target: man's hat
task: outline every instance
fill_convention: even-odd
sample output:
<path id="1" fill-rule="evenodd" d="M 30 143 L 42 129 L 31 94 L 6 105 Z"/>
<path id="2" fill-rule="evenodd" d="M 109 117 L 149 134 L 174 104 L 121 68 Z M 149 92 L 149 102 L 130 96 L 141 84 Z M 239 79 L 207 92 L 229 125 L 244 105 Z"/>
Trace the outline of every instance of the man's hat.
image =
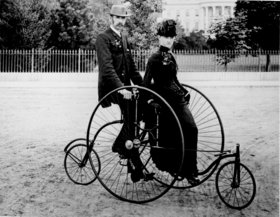
<path id="1" fill-rule="evenodd" d="M 113 15 L 123 17 L 127 17 L 132 15 L 130 13 L 129 15 L 128 9 L 125 5 L 121 5 L 121 4 L 119 5 L 113 5 L 110 11 L 110 14 Z"/>

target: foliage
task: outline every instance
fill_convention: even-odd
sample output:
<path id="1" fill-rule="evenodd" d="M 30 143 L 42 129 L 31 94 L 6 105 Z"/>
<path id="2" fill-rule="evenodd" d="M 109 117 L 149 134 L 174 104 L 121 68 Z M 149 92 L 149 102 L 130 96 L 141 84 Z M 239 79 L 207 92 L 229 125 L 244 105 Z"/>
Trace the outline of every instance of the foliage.
<path id="1" fill-rule="evenodd" d="M 102 0 L 90 0 L 88 4 L 88 7 L 90 11 L 90 17 L 91 17 L 90 21 L 92 26 L 91 31 L 92 39 L 92 43 L 95 44 L 96 39 L 97 35 L 107 29 L 109 25 L 109 21 L 110 17 L 109 13 L 111 5 L 111 2 Z"/>
<path id="2" fill-rule="evenodd" d="M 221 22 L 213 26 L 210 31 L 211 35 L 214 35 L 214 38 L 210 38 L 208 41 L 212 48 L 219 49 L 234 50 L 238 51 L 222 55 L 218 55 L 218 61 L 226 67 L 228 63 L 234 60 L 240 53 L 249 49 L 279 49 L 279 26 L 280 6 L 280 2 L 272 1 L 243 1 L 237 0 L 236 6 L 235 17 L 227 19 L 225 22 Z"/>
<path id="3" fill-rule="evenodd" d="M 245 17 L 245 28 L 251 30 L 255 30 L 246 35 L 247 37 L 246 41 L 249 46 L 255 49 L 275 50 L 279 49 L 280 17 L 280 1 L 242 1 L 238 0 L 236 4 L 236 8 L 235 15 L 237 17 Z"/>
<path id="4" fill-rule="evenodd" d="M 201 30 L 197 32 L 191 32 L 189 36 L 185 38 L 188 46 L 187 49 L 207 49 L 210 47 L 207 44 L 207 40 L 204 34 L 204 32 L 205 31 Z"/>
<path id="5" fill-rule="evenodd" d="M 236 4 L 235 17 L 227 19 L 225 22 L 221 22 L 216 25 L 214 25 L 210 31 L 211 34 L 215 35 L 214 39 L 210 40 L 212 47 L 219 49 L 247 49 L 251 48 L 256 49 L 272 49 L 279 50 L 279 34 L 280 2 L 272 1 L 242 1 L 238 0 Z"/>
<path id="6" fill-rule="evenodd" d="M 156 45 L 157 41 L 156 34 L 155 36 L 156 21 L 159 14 L 157 13 L 161 12 L 161 0 L 127 0 L 130 4 L 130 11 L 132 12 L 132 16 L 128 19 L 127 26 L 129 35 L 129 39 L 135 49 L 149 49 Z"/>
<path id="7" fill-rule="evenodd" d="M 196 31 L 191 32 L 189 36 L 185 36 L 183 33 L 180 37 L 178 34 L 177 38 L 178 38 L 174 45 L 174 49 L 177 50 L 185 50 L 189 49 L 193 50 L 202 49 L 208 49 L 207 40 L 205 36 L 204 35 L 204 31 L 200 30 L 202 31 L 194 32 Z"/>
<path id="8" fill-rule="evenodd" d="M 0 48 L 3 49 L 12 49 L 16 48 L 21 47 L 22 42 L 21 31 L 21 22 L 22 16 L 18 7 L 14 0 L 0 0 Z"/>
<path id="9" fill-rule="evenodd" d="M 19 6 L 22 15 L 21 26 L 22 36 L 23 40 L 22 45 L 25 49 L 38 48 L 45 48 L 46 42 L 49 36 L 50 32 L 49 28 L 50 24 L 50 12 L 44 4 L 44 0 L 15 0 Z"/>
<path id="10" fill-rule="evenodd" d="M 109 10 L 114 1 L 112 0 L 0 0 L 0 48 L 50 48 L 71 49 L 84 48 L 89 49 L 94 47 L 95 40 L 98 34 L 108 28 L 109 24 Z M 231 18 L 212 27 L 210 34 L 215 38 L 209 38 L 207 45 L 203 32 L 193 32 L 188 36 L 184 35 L 184 30 L 178 20 L 177 22 L 177 37 L 174 45 L 174 49 L 207 49 L 209 44 L 211 48 L 243 51 L 249 49 L 279 49 L 279 37 L 280 1 L 258 1 L 238 0 L 236 6 L 235 17 Z M 129 35 L 129 39 L 132 43 L 135 49 L 152 49 L 157 46 L 158 41 L 156 35 L 157 20 L 162 10 L 162 0 L 123 0 L 122 2 L 130 3 L 130 9 L 133 15 L 128 20 L 127 28 Z M 237 56 L 238 52 L 232 56 L 226 58 L 221 64 L 226 64 L 231 61 Z"/>
<path id="11" fill-rule="evenodd" d="M 0 34 L 0 48 L 7 48 L 11 49 L 16 48 L 20 49 L 40 48 L 44 48 L 47 39 L 49 35 L 50 11 L 50 6 L 55 7 L 56 0 L 0 0 L 0 25 L 1 29 Z"/>
<path id="12" fill-rule="evenodd" d="M 225 66 L 225 70 L 228 63 L 234 60 L 239 54 L 245 50 L 250 49 L 246 42 L 247 35 L 250 35 L 252 31 L 256 30 L 250 30 L 245 27 L 246 21 L 244 16 L 236 16 L 238 17 L 228 19 L 224 22 L 216 23 L 218 24 L 213 25 L 210 31 L 215 37 L 208 40 L 208 44 L 213 48 L 220 50 L 237 50 L 237 52 L 221 53 L 217 53 L 217 60 L 220 64 Z"/>
<path id="13" fill-rule="evenodd" d="M 55 10 L 52 10 L 52 23 L 50 27 L 51 34 L 48 40 L 48 47 L 52 47 L 62 49 L 93 48 L 92 26 L 92 22 L 93 16 L 90 10 L 87 6 L 88 2 L 87 0 L 59 0 L 59 8 Z"/>

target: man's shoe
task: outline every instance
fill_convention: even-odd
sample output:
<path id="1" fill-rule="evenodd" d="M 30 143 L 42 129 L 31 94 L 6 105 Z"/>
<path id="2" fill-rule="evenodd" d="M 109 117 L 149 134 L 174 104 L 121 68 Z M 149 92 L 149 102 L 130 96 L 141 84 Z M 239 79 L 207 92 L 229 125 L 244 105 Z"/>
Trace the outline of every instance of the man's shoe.
<path id="1" fill-rule="evenodd" d="M 134 183 L 139 181 L 144 178 L 144 174 L 143 174 L 142 170 L 135 170 L 131 172 L 131 179 L 133 183 L 134 181 Z"/>
<path id="2" fill-rule="evenodd" d="M 134 183 L 139 181 L 144 178 L 144 175 L 142 169 L 138 167 L 138 169 L 136 166 L 132 161 L 131 159 L 128 159 L 127 163 L 128 169 L 128 173 L 132 174 L 131 175 L 131 179 L 133 183 L 134 181 Z"/>

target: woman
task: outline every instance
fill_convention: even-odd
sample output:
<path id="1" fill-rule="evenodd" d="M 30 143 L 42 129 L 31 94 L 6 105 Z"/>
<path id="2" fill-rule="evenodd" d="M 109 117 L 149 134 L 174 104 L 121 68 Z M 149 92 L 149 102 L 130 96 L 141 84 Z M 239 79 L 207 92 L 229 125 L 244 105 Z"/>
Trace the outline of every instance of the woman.
<path id="1" fill-rule="evenodd" d="M 148 61 L 144 78 L 144 86 L 145 86 L 154 90 L 159 94 L 168 102 L 175 112 L 180 122 L 183 132 L 186 151 L 183 164 L 182 171 L 179 176 L 183 178 L 186 178 L 191 185 L 195 185 L 199 183 L 198 175 L 196 154 L 197 146 L 197 139 L 198 131 L 193 117 L 188 107 L 189 97 L 188 91 L 184 89 L 177 79 L 177 75 L 178 67 L 176 61 L 171 52 L 172 47 L 176 36 L 176 22 L 170 19 L 162 21 L 157 29 L 157 33 L 159 41 L 159 48 L 156 52 L 152 54 Z M 169 164 L 172 165 L 172 161 L 176 161 L 176 157 L 171 158 L 169 153 Z M 167 138 L 159 140 L 164 141 L 168 140 L 166 133 L 161 134 Z M 172 128 L 169 123 L 169 138 L 170 136 L 170 131 Z M 174 140 L 167 143 L 173 143 L 172 145 L 176 146 Z M 167 171 L 171 172 L 168 168 Z M 176 136 L 172 137 L 176 139 Z"/>

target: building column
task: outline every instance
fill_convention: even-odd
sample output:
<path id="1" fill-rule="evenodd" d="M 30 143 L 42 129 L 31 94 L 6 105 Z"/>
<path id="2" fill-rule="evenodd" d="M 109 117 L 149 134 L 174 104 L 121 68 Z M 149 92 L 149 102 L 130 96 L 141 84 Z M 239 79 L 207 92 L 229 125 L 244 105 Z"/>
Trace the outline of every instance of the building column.
<path id="1" fill-rule="evenodd" d="M 208 23 L 209 19 L 208 14 L 208 8 L 209 10 L 208 6 L 204 7 L 206 8 L 205 15 L 205 29 L 206 27 L 205 31 L 209 30 L 208 29 Z"/>
<path id="2" fill-rule="evenodd" d="M 209 9 L 213 8 L 212 9 L 212 18 L 211 16 L 209 21 L 208 19 L 208 30 L 210 26 L 213 22 L 213 20 L 215 16 L 215 10 L 216 12 L 215 7 L 216 6 L 209 6 Z"/>
<path id="3" fill-rule="evenodd" d="M 204 27 L 204 12 L 203 7 L 199 9 L 199 19 L 198 17 L 199 21 L 199 29 L 202 29 L 203 31 Z"/>

